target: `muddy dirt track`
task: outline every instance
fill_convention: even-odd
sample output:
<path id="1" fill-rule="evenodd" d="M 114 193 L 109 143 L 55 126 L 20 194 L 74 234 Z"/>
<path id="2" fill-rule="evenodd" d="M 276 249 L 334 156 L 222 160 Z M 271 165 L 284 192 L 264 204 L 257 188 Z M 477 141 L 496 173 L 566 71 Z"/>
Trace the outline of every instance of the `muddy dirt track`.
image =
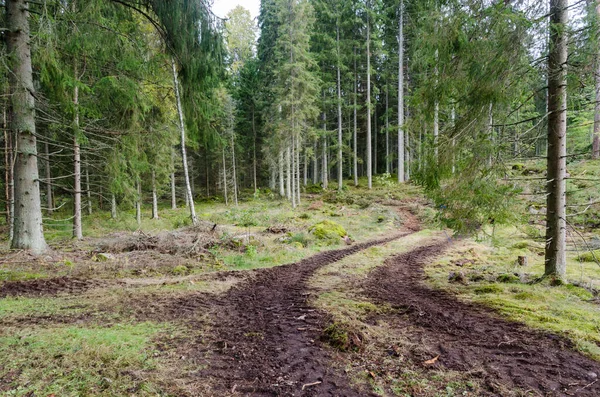
<path id="1" fill-rule="evenodd" d="M 354 390 L 349 387 L 347 378 L 332 372 L 327 351 L 320 346 L 319 339 L 327 320 L 325 315 L 314 310 L 307 304 L 306 282 L 317 269 L 340 260 L 347 256 L 375 245 L 386 243 L 402 236 L 398 235 L 386 239 L 358 244 L 348 248 L 321 253 L 294 264 L 266 270 L 250 282 L 234 289 L 222 298 L 215 313 L 216 337 L 214 348 L 217 352 L 213 357 L 207 369 L 198 375 L 211 378 L 215 381 L 214 395 L 225 395 L 233 392 L 253 396 L 367 396 L 371 394 Z"/>
<path id="2" fill-rule="evenodd" d="M 516 388 L 542 396 L 600 396 L 600 364 L 573 351 L 571 343 L 563 338 L 531 330 L 521 325 L 501 319 L 489 310 L 476 305 L 460 302 L 450 294 L 429 288 L 423 284 L 423 266 L 446 248 L 443 244 L 423 247 L 402 255 L 387 260 L 386 265 L 372 272 L 364 287 L 369 298 L 388 303 L 401 310 L 402 321 L 411 329 L 412 338 L 419 343 L 424 343 L 439 355 L 438 365 L 461 371 L 481 371 L 492 396 L 501 394 L 498 384 L 512 389 Z"/>

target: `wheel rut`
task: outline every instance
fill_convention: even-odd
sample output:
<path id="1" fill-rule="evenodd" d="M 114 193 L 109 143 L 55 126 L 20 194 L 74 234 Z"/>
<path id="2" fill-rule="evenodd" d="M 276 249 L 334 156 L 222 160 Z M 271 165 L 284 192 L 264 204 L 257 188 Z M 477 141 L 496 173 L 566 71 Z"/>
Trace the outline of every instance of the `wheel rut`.
<path id="1" fill-rule="evenodd" d="M 394 314 L 410 331 L 410 337 L 417 343 L 426 343 L 430 351 L 437 351 L 439 358 L 436 364 L 458 371 L 473 371 L 483 377 L 491 395 L 504 395 L 501 388 L 517 389 L 541 396 L 600 396 L 600 364 L 574 351 L 572 343 L 564 338 L 539 331 L 532 330 L 521 324 L 502 319 L 489 308 L 459 301 L 454 295 L 425 286 L 423 266 L 446 248 L 447 244 L 436 244 L 422 247 L 405 254 L 390 258 L 384 266 L 372 271 L 364 285 L 365 296 L 376 301 L 388 303 L 401 310 L 402 315 Z M 412 357 L 415 361 L 423 358 Z"/>
<path id="2" fill-rule="evenodd" d="M 310 277 L 317 269 L 373 246 L 383 244 L 410 234 L 404 233 L 379 240 L 354 245 L 348 248 L 324 252 L 293 264 L 265 270 L 256 277 L 233 289 L 219 300 L 214 313 L 213 352 L 208 362 L 207 369 L 199 372 L 198 376 L 211 378 L 216 395 L 237 394 L 255 396 L 366 396 L 370 394 L 352 389 L 346 377 L 333 371 L 329 363 L 329 354 L 318 340 L 327 321 L 327 315 L 315 310 L 307 303 L 308 296 L 306 284 Z"/>

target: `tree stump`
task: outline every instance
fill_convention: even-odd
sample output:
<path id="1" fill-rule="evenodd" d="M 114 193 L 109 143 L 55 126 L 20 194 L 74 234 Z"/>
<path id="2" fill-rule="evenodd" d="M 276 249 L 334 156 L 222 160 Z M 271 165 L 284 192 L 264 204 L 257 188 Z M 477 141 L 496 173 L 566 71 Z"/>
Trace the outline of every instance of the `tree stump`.
<path id="1" fill-rule="evenodd" d="M 528 257 L 526 256 L 518 256 L 518 262 L 519 266 L 523 266 L 524 267 L 528 265 Z"/>

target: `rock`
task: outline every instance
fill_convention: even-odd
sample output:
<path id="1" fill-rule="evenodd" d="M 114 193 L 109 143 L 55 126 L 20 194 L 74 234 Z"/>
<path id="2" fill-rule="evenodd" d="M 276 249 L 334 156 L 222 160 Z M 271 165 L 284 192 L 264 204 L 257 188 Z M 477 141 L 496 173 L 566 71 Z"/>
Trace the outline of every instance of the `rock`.
<path id="1" fill-rule="evenodd" d="M 591 372 L 591 371 L 586 373 L 586 376 L 589 380 L 594 381 L 598 378 L 598 376 L 595 372 Z"/>

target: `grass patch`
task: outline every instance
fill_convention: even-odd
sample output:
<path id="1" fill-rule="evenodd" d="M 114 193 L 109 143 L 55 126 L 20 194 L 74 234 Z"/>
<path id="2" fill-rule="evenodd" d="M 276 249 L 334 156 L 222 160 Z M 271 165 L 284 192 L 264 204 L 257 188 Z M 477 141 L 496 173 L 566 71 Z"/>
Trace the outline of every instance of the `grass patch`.
<path id="1" fill-rule="evenodd" d="M 535 282 L 544 272 L 543 256 L 529 253 L 529 265 L 525 267 L 518 266 L 516 260 L 519 255 L 523 255 L 524 244 L 514 244 L 505 234 L 515 234 L 514 228 L 508 231 L 501 229 L 495 246 L 471 241 L 463 241 L 459 243 L 437 262 L 427 267 L 426 272 L 429 281 L 434 287 L 449 290 L 457 294 L 461 298 L 491 307 L 501 314 L 512 320 L 523 323 L 531 327 L 562 335 L 572 340 L 579 350 L 595 359 L 600 360 L 600 305 L 593 302 L 594 296 L 593 292 L 600 281 L 600 270 L 597 265 L 578 262 L 575 252 L 569 255 L 567 282 L 561 285 L 552 285 L 551 281 Z M 459 265 L 462 272 L 479 275 L 465 285 L 448 282 L 448 274 L 455 271 Z M 530 240 L 526 246 L 536 247 L 536 243 Z M 521 278 L 530 282 L 520 282 Z"/>
<path id="2" fill-rule="evenodd" d="M 0 334 L 0 354 L 3 358 L 0 368 L 0 378 L 8 395 L 22 396 L 27 395 L 93 396 L 108 395 L 156 395 L 159 391 L 155 386 L 143 380 L 141 373 L 154 369 L 153 353 L 151 349 L 151 340 L 160 332 L 166 329 L 164 325 L 143 323 L 134 325 L 119 325 L 104 328 L 62 327 L 43 329 L 3 329 Z"/>

